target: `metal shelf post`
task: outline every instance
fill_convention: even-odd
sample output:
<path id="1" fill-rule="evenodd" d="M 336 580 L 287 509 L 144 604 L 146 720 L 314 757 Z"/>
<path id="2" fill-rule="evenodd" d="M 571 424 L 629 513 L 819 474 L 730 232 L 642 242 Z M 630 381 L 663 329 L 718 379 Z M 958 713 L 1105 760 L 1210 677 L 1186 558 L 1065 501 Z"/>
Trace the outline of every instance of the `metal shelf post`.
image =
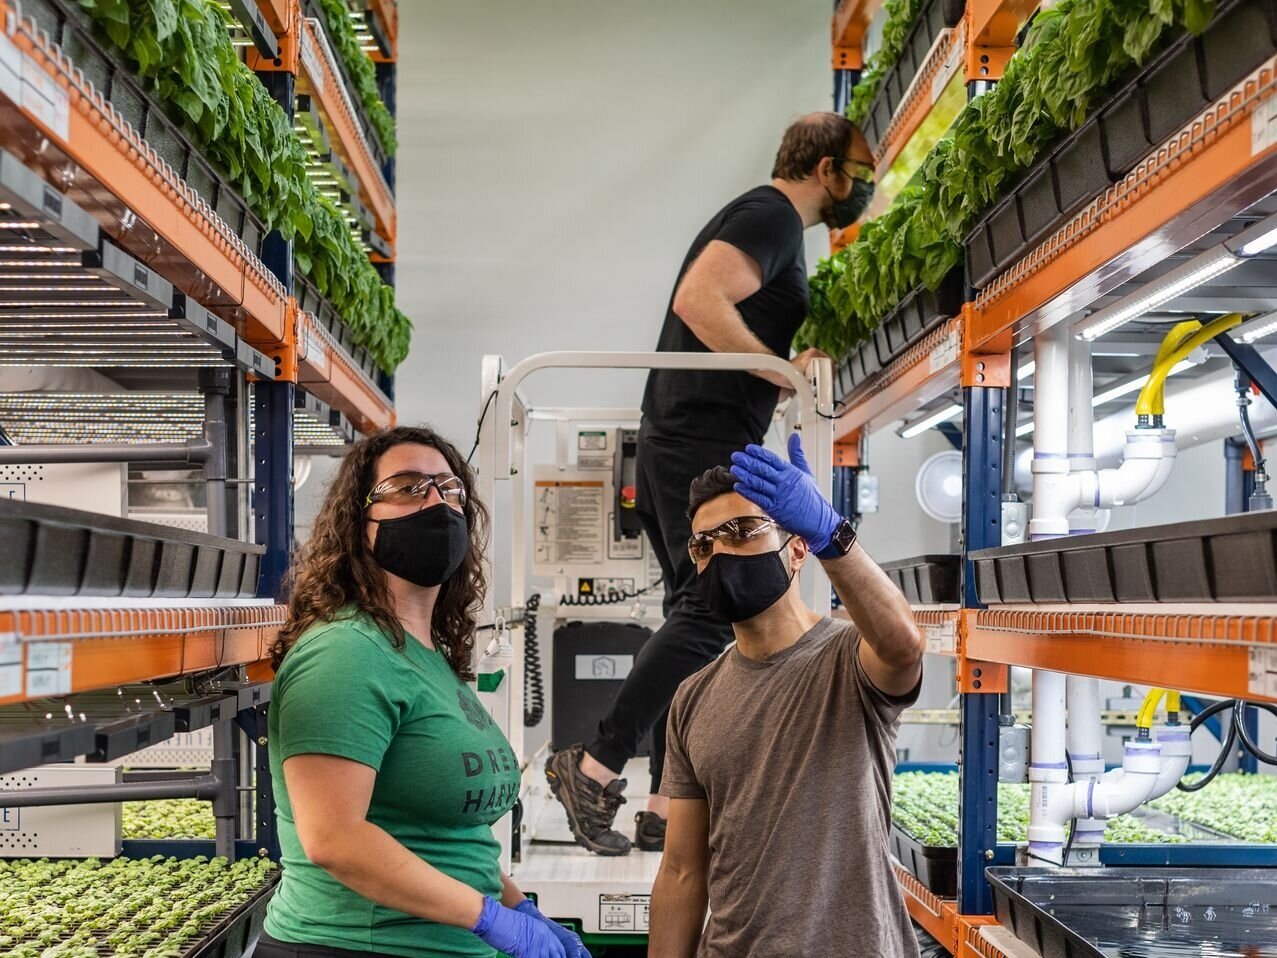
<path id="1" fill-rule="evenodd" d="M 995 693 L 968 692 L 962 695 L 960 770 L 958 912 L 964 915 L 987 915 L 993 912 L 991 891 L 984 877 L 984 870 L 996 854 L 998 725 L 999 695 Z M 1001 545 L 1001 519 L 1003 414 L 1004 388 L 973 386 L 963 389 L 965 445 L 963 451 L 964 480 L 962 589 L 965 608 L 980 608 L 975 589 L 974 565 L 966 557 L 971 551 Z"/>

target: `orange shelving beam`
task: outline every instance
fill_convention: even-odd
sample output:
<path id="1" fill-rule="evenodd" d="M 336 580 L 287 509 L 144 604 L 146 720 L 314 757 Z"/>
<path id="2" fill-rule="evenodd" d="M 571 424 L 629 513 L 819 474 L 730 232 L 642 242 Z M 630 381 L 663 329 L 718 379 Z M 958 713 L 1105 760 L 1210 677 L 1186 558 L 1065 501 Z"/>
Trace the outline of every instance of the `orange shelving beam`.
<path id="1" fill-rule="evenodd" d="M 278 38 L 282 37 L 292 30 L 298 10 L 295 0 L 255 0 L 267 24 Z"/>
<path id="2" fill-rule="evenodd" d="M 75 64 L 35 29 L 30 19 L 13 16 L 17 8 L 6 3 L 8 31 L 0 40 L 15 47 L 21 60 L 20 101 L 0 112 L 0 129 L 5 131 L 8 149 L 18 152 L 19 158 L 51 175 L 67 175 L 58 153 L 63 154 L 93 180 L 95 193 L 108 194 L 119 204 L 118 210 L 94 209 L 100 218 L 114 213 L 113 222 L 103 224 L 107 232 L 117 236 L 125 211 L 135 215 L 222 291 L 239 300 L 244 339 L 257 343 L 283 343 L 288 333 L 285 290 L 230 229 L 75 68 Z M 26 135 L 34 128 L 39 135 Z"/>
<path id="3" fill-rule="evenodd" d="M 1040 331 L 1080 310 L 1127 279 L 1165 260 L 1168 250 L 1179 249 L 1277 188 L 1277 139 L 1272 132 L 1272 97 L 1277 94 L 1277 63 L 1277 59 L 1196 120 L 984 290 L 976 301 L 967 332 L 975 347 L 991 342 L 1000 334 L 1030 322 Z"/>
<path id="4" fill-rule="evenodd" d="M 382 24 L 391 47 L 391 56 L 387 58 L 374 55 L 375 60 L 386 59 L 392 61 L 397 58 L 398 42 L 398 5 L 397 0 L 368 0 L 368 9 Z"/>
<path id="5" fill-rule="evenodd" d="M 963 652 L 971 659 L 1096 677 L 1137 684 L 1158 685 L 1172 677 L 1177 688 L 1207 695 L 1277 702 L 1277 606 L 1198 606 L 1176 609 L 1151 605 L 1139 609 L 1117 605 L 1110 608 L 993 608 L 970 612 Z"/>
<path id="6" fill-rule="evenodd" d="M 265 659 L 284 619 L 286 607 L 267 603 L 240 603 L 217 606 L 146 605 L 144 599 L 134 608 L 75 607 L 75 598 L 64 598 L 54 607 L 0 611 L 0 632 L 14 637 L 21 650 L 19 692 L 0 697 L 0 705 L 200 672 L 225 666 L 254 663 Z"/>
<path id="7" fill-rule="evenodd" d="M 393 244 L 396 234 L 396 214 L 394 198 L 379 168 L 375 162 L 362 132 L 345 97 L 355 97 L 354 91 L 345 91 L 342 77 L 325 52 L 324 41 L 313 20 L 304 19 L 300 31 L 300 58 L 299 91 L 312 95 L 320 106 L 334 145 L 359 182 L 361 198 L 375 218 L 377 233 Z"/>
<path id="8" fill-rule="evenodd" d="M 864 69 L 863 40 L 868 26 L 881 5 L 882 0 L 841 0 L 833 17 L 831 30 L 832 52 L 832 65 L 835 70 Z"/>
<path id="9" fill-rule="evenodd" d="M 962 65 L 950 59 L 957 56 L 962 41 L 959 31 L 949 31 L 933 49 L 927 61 L 919 71 L 906 99 L 896 112 L 886 132 L 880 139 L 875 155 L 877 179 L 882 179 L 918 129 L 929 115 L 936 101 L 956 69 Z M 940 79 L 940 90 L 933 85 Z"/>
<path id="10" fill-rule="evenodd" d="M 931 892 L 899 863 L 893 860 L 892 864 L 901 887 L 908 911 L 913 919 L 938 941 L 951 947 L 950 943 L 954 941 L 954 902 L 940 898 Z"/>
<path id="11" fill-rule="evenodd" d="M 345 352 L 310 314 L 298 312 L 298 380 L 313 395 L 344 413 L 359 431 L 365 434 L 394 426 L 396 419 L 394 408 L 388 399 L 350 359 Z"/>
<path id="12" fill-rule="evenodd" d="M 835 441 L 863 429 L 871 432 L 880 425 L 899 418 L 918 406 L 953 388 L 958 384 L 962 317 L 955 317 L 926 336 L 888 366 L 854 389 L 844 400 L 846 408 L 840 412 L 833 424 Z"/>

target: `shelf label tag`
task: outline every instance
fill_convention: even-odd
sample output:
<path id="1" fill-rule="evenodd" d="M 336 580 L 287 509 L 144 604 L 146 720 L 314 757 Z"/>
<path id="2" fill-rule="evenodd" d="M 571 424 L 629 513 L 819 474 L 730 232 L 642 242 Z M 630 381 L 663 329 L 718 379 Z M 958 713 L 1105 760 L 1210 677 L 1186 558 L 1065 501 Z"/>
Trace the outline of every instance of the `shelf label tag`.
<path id="1" fill-rule="evenodd" d="M 950 332 L 942 343 L 932 350 L 930 357 L 930 372 L 933 374 L 943 369 L 957 361 L 960 347 L 960 337 L 956 330 Z"/>
<path id="2" fill-rule="evenodd" d="M 1269 97 L 1258 105 L 1251 116 L 1251 143 L 1252 155 L 1257 155 L 1271 148 L 1277 141 L 1277 97 Z"/>
<path id="3" fill-rule="evenodd" d="M 307 75 L 317 94 L 322 94 L 325 84 L 325 74 L 321 58 L 316 48 L 312 32 L 308 30 L 300 30 L 301 41 L 300 55 Z"/>
<path id="4" fill-rule="evenodd" d="M 64 695 L 71 693 L 72 644 L 68 642 L 52 642 L 38 641 L 27 644 L 26 695 L 30 698 Z"/>
<path id="5" fill-rule="evenodd" d="M 321 370 L 323 375 L 327 376 L 329 372 L 329 363 L 327 351 L 321 338 L 314 330 L 308 327 L 305 334 L 305 345 L 306 349 L 305 358 L 309 364 Z"/>
<path id="6" fill-rule="evenodd" d="M 22 691 L 22 647 L 14 632 L 0 633 L 0 698 L 19 695 Z"/>
<path id="7" fill-rule="evenodd" d="M 67 93 L 31 56 L 23 54 L 22 59 L 22 82 L 20 104 L 28 113 L 62 140 L 67 142 L 69 134 L 69 98 Z"/>
<path id="8" fill-rule="evenodd" d="M 931 101 L 933 105 L 940 99 L 952 78 L 956 75 L 962 65 L 965 53 L 964 27 L 960 27 L 950 46 L 949 53 L 932 82 L 931 89 Z M 941 42 L 951 31 L 942 31 L 941 37 L 937 42 Z"/>
<path id="9" fill-rule="evenodd" d="M 0 32 L 0 93 L 16 104 L 21 102 L 22 54 L 18 47 L 14 44 L 7 34 Z"/>
<path id="10" fill-rule="evenodd" d="M 1277 648 L 1252 647 L 1249 651 L 1249 666 L 1248 689 L 1251 694 L 1268 698 L 1277 698 Z"/>
<path id="11" fill-rule="evenodd" d="M 950 620 L 939 624 L 929 624 L 924 627 L 927 647 L 926 652 L 934 654 L 954 654 L 956 650 L 956 623 Z"/>

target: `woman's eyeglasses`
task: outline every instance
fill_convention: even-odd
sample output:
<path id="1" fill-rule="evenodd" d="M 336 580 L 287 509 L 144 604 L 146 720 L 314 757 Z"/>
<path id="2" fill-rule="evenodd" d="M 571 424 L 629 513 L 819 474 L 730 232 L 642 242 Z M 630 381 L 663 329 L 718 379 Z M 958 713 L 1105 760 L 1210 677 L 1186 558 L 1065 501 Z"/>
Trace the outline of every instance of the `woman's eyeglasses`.
<path id="1" fill-rule="evenodd" d="M 463 508 L 468 500 L 465 485 L 461 479 L 449 473 L 429 474 L 406 472 L 388 478 L 377 484 L 365 499 L 365 508 L 377 502 L 384 502 L 394 505 L 409 505 L 423 503 L 428 497 L 432 488 L 436 490 L 443 502 L 455 507 Z"/>
<path id="2" fill-rule="evenodd" d="M 772 528 L 779 528 L 778 522 L 768 517 L 762 516 L 743 516 L 730 519 L 712 529 L 693 534 L 688 541 L 688 554 L 694 562 L 706 561 L 713 555 L 714 541 L 721 540 L 729 547 L 740 548 Z"/>

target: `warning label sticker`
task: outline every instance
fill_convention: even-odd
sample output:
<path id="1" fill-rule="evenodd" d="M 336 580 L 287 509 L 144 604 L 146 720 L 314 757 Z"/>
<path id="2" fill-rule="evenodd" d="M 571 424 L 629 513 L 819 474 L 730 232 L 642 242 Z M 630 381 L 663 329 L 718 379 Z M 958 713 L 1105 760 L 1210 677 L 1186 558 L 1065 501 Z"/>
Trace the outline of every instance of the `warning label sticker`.
<path id="1" fill-rule="evenodd" d="M 536 482 L 534 530 L 535 563 L 589 564 L 602 562 L 604 557 L 604 483 L 600 481 L 559 481 L 545 480 Z"/>
<path id="2" fill-rule="evenodd" d="M 599 928 L 601 933 L 627 931 L 640 931 L 645 932 L 649 930 L 650 895 L 630 894 L 600 894 L 599 899 Z"/>

